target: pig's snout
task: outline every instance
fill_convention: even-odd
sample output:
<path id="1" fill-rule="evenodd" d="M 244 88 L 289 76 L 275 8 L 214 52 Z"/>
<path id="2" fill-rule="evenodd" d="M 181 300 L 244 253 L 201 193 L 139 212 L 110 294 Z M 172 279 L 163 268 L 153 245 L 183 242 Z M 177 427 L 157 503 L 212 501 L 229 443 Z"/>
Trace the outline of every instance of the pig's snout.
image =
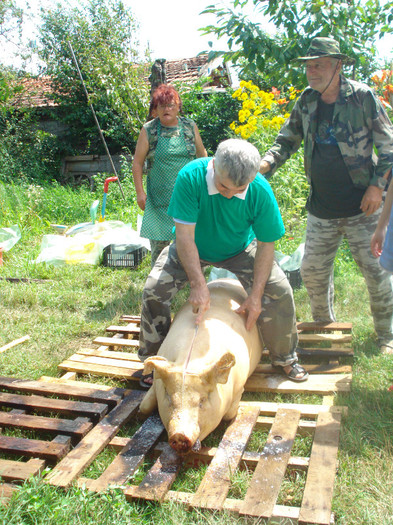
<path id="1" fill-rule="evenodd" d="M 193 447 L 193 443 L 190 438 L 185 435 L 184 433 L 180 432 L 174 434 L 170 437 L 169 442 L 170 446 L 177 452 L 180 454 L 186 454 L 191 451 L 192 447 Z"/>

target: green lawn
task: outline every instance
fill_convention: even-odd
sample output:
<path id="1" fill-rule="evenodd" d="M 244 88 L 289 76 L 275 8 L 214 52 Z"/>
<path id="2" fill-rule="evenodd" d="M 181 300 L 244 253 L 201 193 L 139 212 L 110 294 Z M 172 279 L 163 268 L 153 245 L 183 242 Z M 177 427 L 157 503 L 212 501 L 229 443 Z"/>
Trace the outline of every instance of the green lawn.
<path id="1" fill-rule="evenodd" d="M 103 335 L 106 327 L 117 322 L 122 314 L 139 314 L 141 291 L 150 267 L 148 256 L 137 270 L 115 270 L 100 266 L 70 265 L 55 267 L 34 264 L 43 234 L 54 232 L 49 223 L 75 224 L 89 220 L 89 206 L 94 199 L 102 197 L 83 190 L 75 192 L 59 187 L 42 190 L 32 187 L 4 186 L 0 185 L 0 227 L 19 223 L 23 237 L 12 250 L 4 254 L 4 264 L 0 268 L 0 347 L 25 335 L 30 335 L 30 340 L 0 354 L 1 375 L 35 379 L 43 375 L 58 376 L 57 364 L 80 348 L 90 344 L 95 335 Z M 336 267 L 336 312 L 339 320 L 353 322 L 354 355 L 352 392 L 335 400 L 337 405 L 348 405 L 348 413 L 342 424 L 338 469 L 333 504 L 337 524 L 393 524 L 393 393 L 386 391 L 393 382 L 393 357 L 379 355 L 370 315 L 367 293 L 363 280 L 344 246 L 340 252 Z M 37 524 L 126 524 L 139 523 L 232 524 L 257 522 L 224 514 L 197 510 L 190 511 L 177 504 L 127 503 L 120 489 L 97 495 L 77 487 L 66 491 L 50 487 L 36 479 L 27 483 L 13 497 L 8 506 L 0 507 L 0 522 L 8 525 Z M 131 197 L 127 203 L 122 202 L 116 191 L 108 202 L 107 219 L 118 219 L 136 225 L 136 212 L 132 195 L 125 187 Z M 306 291 L 302 288 L 295 292 L 298 321 L 311 320 Z M 301 239 L 302 228 L 302 223 L 289 232 L 277 248 L 286 253 L 294 249 Z M 201 471 L 184 480 L 185 487 L 190 491 Z M 300 478 L 293 481 L 291 489 L 296 502 L 296 486 L 303 482 Z M 238 482 L 240 494 L 246 482 L 240 474 Z M 320 398 L 303 401 L 299 395 L 295 402 L 320 402 Z M 27 279 L 27 281 L 8 281 L 10 277 Z"/>

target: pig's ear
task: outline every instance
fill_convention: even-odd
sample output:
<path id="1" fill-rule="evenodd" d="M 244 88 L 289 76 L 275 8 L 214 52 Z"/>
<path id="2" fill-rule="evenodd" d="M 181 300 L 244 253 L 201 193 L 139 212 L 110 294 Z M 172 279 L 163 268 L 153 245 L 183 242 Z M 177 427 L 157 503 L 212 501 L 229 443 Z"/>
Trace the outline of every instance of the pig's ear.
<path id="1" fill-rule="evenodd" d="M 161 356 L 153 356 L 148 358 L 144 362 L 144 375 L 150 374 L 154 369 L 159 375 L 164 375 L 169 367 L 169 363 L 167 359 Z"/>
<path id="2" fill-rule="evenodd" d="M 231 352 L 227 352 L 227 353 L 223 355 L 219 361 L 214 365 L 212 370 L 215 379 L 217 383 L 225 384 L 228 380 L 229 375 L 231 368 L 235 365 L 236 361 L 234 356 Z"/>

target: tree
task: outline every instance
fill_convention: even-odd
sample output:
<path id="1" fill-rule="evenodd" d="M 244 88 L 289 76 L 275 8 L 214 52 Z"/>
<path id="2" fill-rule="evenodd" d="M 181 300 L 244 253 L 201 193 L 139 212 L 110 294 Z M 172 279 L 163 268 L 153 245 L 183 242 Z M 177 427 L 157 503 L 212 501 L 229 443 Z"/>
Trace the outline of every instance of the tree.
<path id="1" fill-rule="evenodd" d="M 46 65 L 43 72 L 51 76 L 55 90 L 54 98 L 62 107 L 61 119 L 70 126 L 70 136 L 75 144 L 84 144 L 84 152 L 93 152 L 102 151 L 102 147 L 94 122 L 68 43 L 72 45 L 88 91 L 90 100 L 94 107 L 110 149 L 117 150 L 124 146 L 132 147 L 144 121 L 148 107 L 149 95 L 148 85 L 144 78 L 147 72 L 146 67 L 140 64 L 142 57 L 146 62 L 146 56 L 141 53 L 136 36 L 138 27 L 129 10 L 125 8 L 121 0 L 86 0 L 78 8 L 68 8 L 59 4 L 52 10 L 41 10 L 42 24 L 40 28 L 40 57 Z"/>
<path id="2" fill-rule="evenodd" d="M 288 83 L 301 88 L 302 79 L 296 66 L 287 67 L 294 58 L 305 54 L 312 38 L 316 36 L 333 36 L 339 43 L 342 52 L 357 59 L 357 77 L 363 80 L 368 79 L 375 66 L 376 51 L 375 46 L 376 39 L 393 32 L 393 1 L 382 2 L 378 0 L 348 0 L 344 1 L 330 0 L 302 0 L 294 2 L 293 0 L 251 0 L 257 12 L 274 24 L 278 32 L 272 37 L 263 30 L 262 23 L 251 22 L 245 15 L 238 12 L 236 8 L 244 8 L 250 0 L 233 0 L 233 8 L 221 8 L 211 4 L 203 13 L 214 13 L 217 17 L 217 24 L 203 28 L 205 34 L 215 34 L 218 38 L 228 36 L 229 52 L 219 54 L 240 64 L 243 68 L 244 74 L 251 76 L 262 72 L 267 75 L 272 85 L 282 86 Z"/>

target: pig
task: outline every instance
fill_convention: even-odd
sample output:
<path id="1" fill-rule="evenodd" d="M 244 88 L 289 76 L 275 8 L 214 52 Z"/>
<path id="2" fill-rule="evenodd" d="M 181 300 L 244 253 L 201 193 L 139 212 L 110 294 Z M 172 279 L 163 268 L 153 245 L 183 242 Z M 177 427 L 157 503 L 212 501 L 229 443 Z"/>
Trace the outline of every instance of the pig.
<path id="1" fill-rule="evenodd" d="M 248 296 L 237 280 L 224 279 L 210 282 L 208 286 L 211 300 L 209 310 L 205 312 L 203 320 L 196 330 L 195 315 L 190 304 L 186 303 L 174 318 L 169 331 L 156 356 L 147 358 L 144 364 L 144 375 L 154 371 L 154 383 L 145 396 L 140 406 L 141 413 L 150 414 L 157 406 L 162 421 L 167 431 L 170 446 L 180 454 L 188 453 L 219 425 L 222 419 L 231 421 L 236 415 L 245 384 L 260 360 L 263 346 L 256 324 L 249 332 L 245 326 L 245 316 L 234 312 Z"/>

